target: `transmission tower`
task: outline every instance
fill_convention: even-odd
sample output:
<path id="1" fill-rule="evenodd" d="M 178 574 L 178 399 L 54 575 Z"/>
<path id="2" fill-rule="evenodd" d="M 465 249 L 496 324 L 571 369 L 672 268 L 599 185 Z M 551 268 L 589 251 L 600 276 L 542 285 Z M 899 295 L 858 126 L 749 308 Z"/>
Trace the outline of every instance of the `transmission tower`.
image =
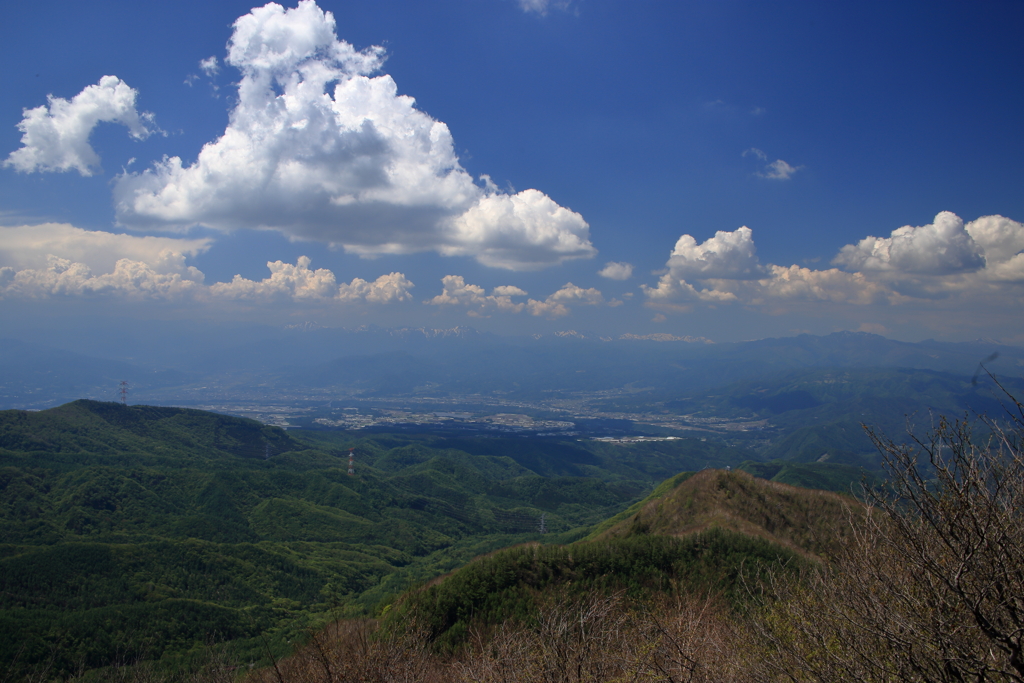
<path id="1" fill-rule="evenodd" d="M 354 464 L 354 447 L 349 450 L 348 475 L 353 476 L 355 475 Z"/>
<path id="2" fill-rule="evenodd" d="M 123 405 L 127 406 L 127 400 L 129 388 L 129 383 L 123 379 L 119 384 L 120 401 Z"/>
<path id="3" fill-rule="evenodd" d="M 543 534 L 547 533 L 546 522 L 546 513 L 542 513 L 539 524 L 538 529 L 539 533 Z"/>

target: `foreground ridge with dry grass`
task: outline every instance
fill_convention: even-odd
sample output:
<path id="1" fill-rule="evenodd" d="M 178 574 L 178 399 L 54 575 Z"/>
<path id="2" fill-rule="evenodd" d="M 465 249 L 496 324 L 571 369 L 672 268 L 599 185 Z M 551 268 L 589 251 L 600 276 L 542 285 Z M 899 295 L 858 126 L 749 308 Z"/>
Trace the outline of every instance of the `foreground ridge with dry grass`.
<path id="1" fill-rule="evenodd" d="M 689 592 L 637 603 L 619 593 L 553 597 L 533 621 L 508 620 L 494 627 L 473 629 L 464 649 L 444 657 L 434 654 L 422 629 L 406 631 L 419 665 L 411 676 L 318 678 L 309 650 L 295 656 L 308 664 L 301 680 L 446 681 L 935 681 L 1024 681 L 1024 455 L 1024 406 L 1012 399 L 1012 408 L 999 420 L 963 421 L 943 419 L 929 437 L 904 444 L 873 434 L 890 474 L 890 489 L 868 492 L 866 509 L 823 495 L 820 510 L 836 504 L 844 510 L 851 529 L 825 552 L 826 560 L 806 566 L 798 576 L 775 571 L 757 590 L 759 599 L 745 612 L 736 612 L 718 596 Z M 709 473 L 685 481 L 659 500 L 648 501 L 633 517 L 608 531 L 608 536 L 698 530 L 719 523 L 741 531 L 757 524 L 789 542 L 818 543 L 819 534 L 789 533 L 782 519 L 794 520 L 811 511 L 776 513 L 766 483 L 731 474 Z M 780 498 L 793 494 L 784 488 L 770 487 Z"/>
<path id="2" fill-rule="evenodd" d="M 400 598 L 390 607 L 381 624 L 385 632 L 400 630 L 407 622 L 419 623 L 435 647 L 453 653 L 464 646 L 473 630 L 487 629 L 510 620 L 522 623 L 536 622 L 556 599 L 577 602 L 592 594 L 609 595 L 618 592 L 640 605 L 663 596 L 715 595 L 733 611 L 747 613 L 760 599 L 755 594 L 764 592 L 774 576 L 795 572 L 834 553 L 853 535 L 852 528 L 865 509 L 853 498 L 767 482 L 743 472 L 707 470 L 691 475 L 681 475 L 635 508 L 631 516 L 588 538 L 566 546 L 530 544 L 497 551 Z"/>
<path id="3" fill-rule="evenodd" d="M 590 540 L 559 548 L 531 545 L 494 553 L 398 602 L 383 621 L 339 622 L 318 633 L 301 652 L 252 676 L 253 683 L 290 683 L 294 681 L 476 681 L 480 682 L 613 681 L 699 681 L 752 680 L 764 652 L 754 646 L 749 620 L 760 608 L 759 600 L 750 594 L 740 601 L 742 610 L 720 590 L 723 581 L 768 587 L 773 575 L 748 568 L 746 575 L 691 571 L 691 551 L 717 568 L 727 566 L 729 553 L 741 555 L 740 562 L 795 564 L 835 549 L 852 531 L 837 531 L 865 508 L 852 498 L 758 480 L 743 472 L 709 470 L 680 478 L 680 483 L 652 497 L 631 516 Z M 678 573 L 652 590 L 644 590 L 642 573 L 660 560 L 659 573 Z M 462 608 L 475 612 L 476 618 L 446 624 L 442 631 L 431 617 Z M 635 572 L 624 582 L 615 581 L 613 556 Z M 500 595 L 510 605 L 505 619 L 493 619 Z M 589 563 L 604 561 L 605 573 L 598 577 L 587 574 Z M 481 604 L 456 604 L 451 593 L 462 599 L 479 593 Z M 465 623 L 459 639 L 444 639 Z M 753 549 L 770 552 L 756 556 Z M 786 573 L 781 566 L 771 572 Z"/>

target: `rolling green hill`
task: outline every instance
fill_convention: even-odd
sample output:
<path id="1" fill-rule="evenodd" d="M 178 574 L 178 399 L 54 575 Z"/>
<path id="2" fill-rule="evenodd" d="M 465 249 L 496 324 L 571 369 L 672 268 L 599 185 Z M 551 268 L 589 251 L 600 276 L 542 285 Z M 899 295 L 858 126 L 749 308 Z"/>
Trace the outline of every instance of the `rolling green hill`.
<path id="1" fill-rule="evenodd" d="M 663 483 L 652 495 L 596 528 L 586 539 L 562 547 L 528 544 L 500 551 L 478 559 L 441 580 L 404 596 L 385 614 L 384 629 L 400 630 L 408 623 L 419 624 L 442 650 L 458 648 L 474 628 L 488 630 L 508 620 L 530 621 L 545 604 L 597 592 L 625 591 L 627 595 L 640 598 L 657 593 L 710 591 L 724 596 L 736 609 L 742 607 L 765 572 L 799 568 L 802 564 L 833 553 L 851 531 L 850 520 L 864 508 L 854 499 L 829 492 L 809 490 L 757 478 L 743 471 L 708 470 L 681 474 Z"/>

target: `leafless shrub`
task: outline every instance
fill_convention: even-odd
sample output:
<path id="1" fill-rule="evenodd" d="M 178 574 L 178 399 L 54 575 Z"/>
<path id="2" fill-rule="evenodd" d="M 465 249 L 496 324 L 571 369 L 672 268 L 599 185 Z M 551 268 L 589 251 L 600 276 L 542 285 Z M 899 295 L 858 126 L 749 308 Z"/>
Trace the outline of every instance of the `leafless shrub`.
<path id="1" fill-rule="evenodd" d="M 622 641 L 630 629 L 630 613 L 621 594 L 610 595 L 594 594 L 580 598 L 551 598 L 539 611 L 535 623 L 507 622 L 488 632 L 478 626 L 472 630 L 469 644 L 459 656 L 453 670 L 459 680 L 483 683 L 536 683 L 610 680 L 623 672 Z"/>
<path id="2" fill-rule="evenodd" d="M 644 609 L 638 620 L 637 647 L 631 668 L 632 680 L 643 681 L 664 681 L 668 683 L 726 681 L 743 680 L 744 674 L 740 657 L 740 639 L 741 629 L 721 600 L 714 596 L 680 595 Z"/>
<path id="3" fill-rule="evenodd" d="M 453 680 L 477 683 L 521 683 L 541 680 L 539 654 L 541 647 L 541 642 L 535 630 L 527 628 L 521 623 L 510 621 L 486 632 L 478 627 L 471 630 L 468 645 L 452 665 Z"/>
<path id="4" fill-rule="evenodd" d="M 531 683 L 605 681 L 664 683 L 743 680 L 737 626 L 721 601 L 713 597 L 683 596 L 646 603 L 637 603 L 617 595 L 594 595 L 575 600 L 562 600 L 546 606 L 535 624 L 506 623 L 488 634 L 476 630 L 452 673 L 452 680 L 480 683 Z"/>
<path id="5" fill-rule="evenodd" d="M 756 667 L 760 680 L 821 681 L 1024 681 L 1024 461 L 1021 450 L 1024 420 L 1021 403 L 1011 398 L 1009 421 L 980 420 L 984 438 L 977 438 L 969 421 L 941 419 L 929 437 L 902 444 L 869 432 L 883 456 L 890 476 L 890 490 L 870 492 L 871 514 L 836 561 L 811 573 L 803 584 L 775 584 L 781 603 L 756 625 L 767 647 Z"/>
<path id="6" fill-rule="evenodd" d="M 442 664 L 429 650 L 425 635 L 413 626 L 398 634 L 378 634 L 376 624 L 371 620 L 342 620 L 331 624 L 326 628 L 311 635 L 310 641 L 295 654 L 249 675 L 245 680 L 249 683 L 409 683 L 416 682 L 429 683 L 446 681 Z"/>
<path id="7" fill-rule="evenodd" d="M 630 619 L 621 593 L 609 596 L 591 595 L 577 601 L 567 601 L 541 608 L 538 619 L 537 633 L 540 644 L 540 680 L 546 683 L 607 680 L 620 672 L 621 666 L 622 634 L 629 629 Z"/>

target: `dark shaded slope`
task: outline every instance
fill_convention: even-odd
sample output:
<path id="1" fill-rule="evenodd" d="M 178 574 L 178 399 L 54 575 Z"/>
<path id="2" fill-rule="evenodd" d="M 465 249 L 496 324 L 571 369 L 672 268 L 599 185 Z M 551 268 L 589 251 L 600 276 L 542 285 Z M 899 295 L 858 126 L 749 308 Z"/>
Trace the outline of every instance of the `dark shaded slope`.
<path id="1" fill-rule="evenodd" d="M 265 458 L 270 455 L 303 448 L 279 428 L 267 426 L 253 420 L 189 409 L 135 405 L 125 406 L 119 403 L 83 400 L 42 411 L 32 412 L 12 410 L 0 411 L 0 449 L 51 454 L 129 455 L 142 454 L 159 457 L 163 453 L 173 457 L 211 458 L 229 456 L 251 458 Z"/>
<path id="2" fill-rule="evenodd" d="M 858 466 L 828 462 L 801 463 L 789 460 L 774 460 L 766 462 L 746 461 L 738 467 L 758 478 L 805 488 L 836 492 L 861 498 L 865 486 L 870 487 L 881 483 L 882 479 L 877 473 Z"/>

